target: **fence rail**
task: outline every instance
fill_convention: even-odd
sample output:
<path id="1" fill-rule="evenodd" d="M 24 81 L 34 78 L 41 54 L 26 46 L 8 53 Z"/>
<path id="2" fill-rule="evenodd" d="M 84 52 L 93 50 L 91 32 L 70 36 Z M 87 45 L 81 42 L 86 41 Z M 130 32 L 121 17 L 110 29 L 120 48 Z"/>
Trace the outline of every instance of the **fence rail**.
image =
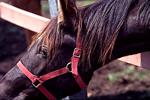
<path id="1" fill-rule="evenodd" d="M 43 17 L 40 16 L 26 11 L 19 9 L 6 3 L 2 2 L 0 4 L 0 17 L 5 20 L 10 22 L 19 26 L 30 30 L 36 32 L 40 32 L 43 27 L 45 26 L 48 21 L 50 21 L 50 19 Z"/>

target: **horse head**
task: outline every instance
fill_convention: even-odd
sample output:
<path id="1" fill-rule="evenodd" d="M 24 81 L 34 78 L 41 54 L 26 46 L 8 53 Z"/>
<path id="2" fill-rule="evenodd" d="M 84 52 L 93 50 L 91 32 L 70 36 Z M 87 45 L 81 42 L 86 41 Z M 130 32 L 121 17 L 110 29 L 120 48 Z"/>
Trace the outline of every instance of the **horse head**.
<path id="1" fill-rule="evenodd" d="M 20 59 L 20 61 L 26 68 L 26 69 L 34 75 L 38 77 L 38 76 L 42 76 L 48 73 L 55 71 L 64 67 L 71 61 L 71 59 L 75 46 L 76 48 L 76 43 L 78 19 L 79 18 L 78 14 L 78 10 L 77 8 L 71 0 L 58 0 L 59 6 L 59 12 L 58 16 L 53 19 L 49 22 L 47 26 L 37 37 L 24 56 Z M 0 87 L 4 87 L 0 89 L 0 100 L 5 99 L 10 100 L 14 99 L 18 100 L 31 99 L 46 99 L 46 97 L 37 89 L 33 86 L 31 81 L 24 74 L 18 67 L 16 64 L 8 73 L 7 73 L 1 81 Z M 58 99 L 75 93 L 81 90 L 73 76 L 70 72 L 69 72 L 62 75 L 47 81 L 43 83 L 43 85 L 54 97 Z M 85 76 L 87 71 L 83 73 L 82 77 L 87 85 L 89 81 L 91 76 L 88 72 L 88 77 Z M 80 67 L 79 68 L 81 73 L 84 70 Z M 71 90 L 73 89 L 74 91 Z"/>
<path id="2" fill-rule="evenodd" d="M 71 0 L 58 0 L 59 14 L 49 22 L 47 26 L 43 30 L 43 31 L 36 36 L 33 43 L 29 48 L 24 56 L 20 60 L 17 65 L 12 68 L 2 79 L 0 83 L 0 100 L 15 100 L 46 99 L 48 93 L 49 94 L 55 98 L 59 99 L 69 95 L 75 94 L 81 90 L 83 85 L 88 85 L 94 71 L 99 68 L 113 60 L 123 56 L 136 53 L 145 51 L 150 50 L 148 46 L 150 44 L 149 37 L 150 39 L 150 34 L 149 24 L 150 16 L 149 12 L 150 12 L 149 6 L 150 2 L 149 0 L 101 0 L 101 1 L 85 7 L 78 9 Z M 43 95 L 43 91 L 47 93 Z"/>

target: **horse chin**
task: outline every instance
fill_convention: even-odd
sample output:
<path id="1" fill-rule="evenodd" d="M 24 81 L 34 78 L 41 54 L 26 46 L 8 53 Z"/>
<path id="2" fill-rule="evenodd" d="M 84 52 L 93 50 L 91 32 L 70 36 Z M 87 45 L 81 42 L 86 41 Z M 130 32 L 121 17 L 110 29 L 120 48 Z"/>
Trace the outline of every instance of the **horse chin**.
<path id="1" fill-rule="evenodd" d="M 28 95 L 24 93 L 21 93 L 16 97 L 11 100 L 25 100 L 26 99 Z"/>

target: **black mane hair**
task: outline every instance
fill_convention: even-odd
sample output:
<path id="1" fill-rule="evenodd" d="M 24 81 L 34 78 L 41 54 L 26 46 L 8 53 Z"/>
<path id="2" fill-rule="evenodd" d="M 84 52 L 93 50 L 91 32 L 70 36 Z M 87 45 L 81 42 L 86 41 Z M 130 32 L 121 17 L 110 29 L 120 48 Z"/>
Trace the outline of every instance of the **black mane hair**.
<path id="1" fill-rule="evenodd" d="M 80 12 L 82 16 L 83 22 L 83 26 L 86 30 L 83 31 L 84 35 L 82 47 L 83 47 L 83 60 L 88 59 L 89 61 L 90 62 L 98 59 L 98 62 L 101 63 L 105 64 L 105 62 L 106 58 L 111 57 L 111 55 L 116 39 L 118 35 L 119 30 L 123 24 L 128 14 L 129 8 L 130 10 L 130 5 L 131 5 L 133 0 L 101 0 L 101 1 L 91 5 L 87 6 L 84 8 L 80 10 Z"/>

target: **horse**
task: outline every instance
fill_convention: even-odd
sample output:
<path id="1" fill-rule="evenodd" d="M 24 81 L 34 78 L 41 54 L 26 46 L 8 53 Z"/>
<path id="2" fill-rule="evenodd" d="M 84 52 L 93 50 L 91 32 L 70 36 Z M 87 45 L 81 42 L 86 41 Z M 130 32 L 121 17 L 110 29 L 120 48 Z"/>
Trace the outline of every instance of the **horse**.
<path id="1" fill-rule="evenodd" d="M 112 61 L 116 59 L 127 55 L 134 54 L 141 52 L 150 51 L 150 26 L 150 7 L 149 9 L 150 0 L 101 0 L 85 7 L 77 8 L 75 4 L 70 0 L 58 0 L 58 4 L 59 12 L 57 16 L 51 20 L 47 25 L 39 34 L 35 36 L 34 40 L 25 54 L 15 66 L 1 79 L 0 84 L 0 100 L 15 100 L 52 99 L 60 99 L 65 97 L 69 95 L 72 95 L 86 88 L 92 76 L 94 71 L 102 67 Z"/>

